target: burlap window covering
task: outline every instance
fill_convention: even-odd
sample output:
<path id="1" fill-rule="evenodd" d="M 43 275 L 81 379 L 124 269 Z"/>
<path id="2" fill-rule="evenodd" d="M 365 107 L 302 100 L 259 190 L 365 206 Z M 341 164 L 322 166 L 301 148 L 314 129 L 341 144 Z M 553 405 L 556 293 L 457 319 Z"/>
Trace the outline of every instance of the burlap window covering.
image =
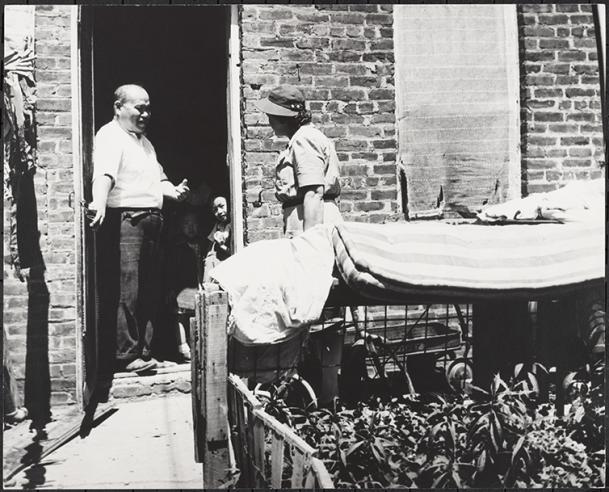
<path id="1" fill-rule="evenodd" d="M 481 206 L 499 185 L 499 201 L 520 196 L 519 115 L 519 83 L 516 5 L 396 5 L 394 11 L 397 105 L 396 109 L 399 135 L 399 167 L 404 171 L 407 184 L 407 205 L 410 212 L 434 208 L 441 186 L 447 211 L 458 205 L 473 208 Z"/>

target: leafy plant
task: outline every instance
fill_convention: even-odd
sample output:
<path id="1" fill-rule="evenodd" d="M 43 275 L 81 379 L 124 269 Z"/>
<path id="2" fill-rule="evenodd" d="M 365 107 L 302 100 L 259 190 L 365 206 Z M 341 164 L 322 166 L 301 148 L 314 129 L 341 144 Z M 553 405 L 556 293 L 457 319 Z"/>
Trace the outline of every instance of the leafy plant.
<path id="1" fill-rule="evenodd" d="M 318 450 L 319 457 L 325 464 L 337 487 L 377 488 L 562 487 L 603 487 L 605 468 L 604 437 L 604 366 L 598 364 L 578 371 L 576 393 L 565 416 L 559 418 L 552 404 L 547 403 L 550 377 L 548 371 L 538 363 L 527 367 L 518 363 L 509 382 L 496 375 L 487 390 L 469 385 L 469 394 L 414 395 L 410 394 L 388 398 L 375 398 L 349 409 L 336 400 L 331 408 L 317 408 L 312 405 L 301 408 L 289 407 L 270 392 L 265 401 L 267 410 L 282 417 L 297 433 Z"/>

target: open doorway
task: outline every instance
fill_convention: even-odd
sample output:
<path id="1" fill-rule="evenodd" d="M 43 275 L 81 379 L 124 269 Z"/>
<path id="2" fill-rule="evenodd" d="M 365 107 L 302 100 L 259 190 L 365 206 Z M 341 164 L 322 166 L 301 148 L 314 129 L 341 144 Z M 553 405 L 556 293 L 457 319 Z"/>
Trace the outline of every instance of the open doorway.
<path id="1" fill-rule="evenodd" d="M 230 7 L 113 7 L 82 7 L 81 14 L 81 46 L 83 141 L 83 184 L 85 200 L 90 201 L 92 169 L 91 154 L 93 134 L 113 118 L 113 92 L 120 84 L 131 83 L 143 86 L 150 95 L 152 115 L 147 134 L 168 177 L 175 184 L 186 178 L 196 197 L 191 205 L 198 210 L 203 238 L 213 226 L 209 203 L 215 194 L 225 196 L 230 203 L 229 170 L 227 164 L 227 102 L 228 36 L 230 24 Z M 96 305 L 94 250 L 92 235 L 85 232 L 85 260 L 89 273 L 85 275 L 87 312 L 84 351 L 86 385 L 95 384 L 91 379 L 95 370 L 97 354 L 95 317 Z M 156 331 L 152 354 L 162 359 L 170 359 L 175 336 L 164 324 Z M 164 206 L 166 243 L 170 242 L 181 210 L 169 202 Z"/>

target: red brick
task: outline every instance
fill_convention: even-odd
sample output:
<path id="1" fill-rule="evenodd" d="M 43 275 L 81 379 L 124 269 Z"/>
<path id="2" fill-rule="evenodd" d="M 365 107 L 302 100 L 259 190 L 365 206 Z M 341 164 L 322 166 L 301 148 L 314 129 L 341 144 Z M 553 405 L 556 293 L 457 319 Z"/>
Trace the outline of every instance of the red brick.
<path id="1" fill-rule="evenodd" d="M 582 51 L 569 50 L 565 50 L 558 53 L 558 61 L 586 61 L 586 53 Z"/>
<path id="2" fill-rule="evenodd" d="M 577 125 L 573 124 L 553 124 L 549 125 L 549 127 L 550 132 L 565 133 L 576 133 L 578 128 Z"/>
<path id="3" fill-rule="evenodd" d="M 531 145 L 549 146 L 554 145 L 557 143 L 556 137 L 544 136 L 540 136 L 534 135 L 527 138 L 527 143 Z"/>
<path id="4" fill-rule="evenodd" d="M 37 55 L 54 56 L 52 55 L 69 57 L 71 52 L 70 46 L 66 44 L 54 44 L 39 42 L 41 43 L 36 43 L 36 48 L 35 48 Z"/>
<path id="5" fill-rule="evenodd" d="M 370 69 L 366 66 L 361 64 L 337 63 L 334 66 L 337 74 L 341 74 L 343 73 L 351 75 L 365 75 L 370 73 Z"/>
<path id="6" fill-rule="evenodd" d="M 543 67 L 543 71 L 546 72 L 556 74 L 566 74 L 570 73 L 571 67 L 571 65 L 566 63 L 562 63 L 560 64 L 544 64 Z"/>
<path id="7" fill-rule="evenodd" d="M 569 48 L 569 41 L 565 39 L 558 39 L 555 38 L 551 39 L 539 39 L 539 45 L 540 49 L 555 49 L 560 50 Z"/>
<path id="8" fill-rule="evenodd" d="M 525 4 L 523 5 L 522 6 L 523 12 L 536 13 L 549 13 L 553 11 L 553 4 Z"/>
<path id="9" fill-rule="evenodd" d="M 308 22 L 318 22 L 316 23 L 327 22 L 329 19 L 329 15 L 325 13 L 316 13 L 312 11 L 310 12 L 296 12 L 295 15 L 296 19 Z"/>
<path id="10" fill-rule="evenodd" d="M 541 72 L 541 65 L 537 64 L 534 65 L 530 64 L 525 64 L 524 67 L 524 69 L 527 74 L 532 73 L 537 73 Z"/>
<path id="11" fill-rule="evenodd" d="M 331 97 L 334 99 L 346 101 L 357 101 L 366 99 L 366 92 L 361 89 L 352 88 L 344 89 L 336 88 L 331 90 Z"/>
<path id="12" fill-rule="evenodd" d="M 391 52 L 374 52 L 370 53 L 363 53 L 363 60 L 366 62 L 389 62 L 394 63 L 394 54 Z"/>
<path id="13" fill-rule="evenodd" d="M 36 106 L 39 111 L 71 111 L 71 102 L 69 99 L 61 98 L 57 98 L 53 99 L 49 98 L 41 98 L 37 100 Z"/>
<path id="14" fill-rule="evenodd" d="M 575 136 L 577 137 L 562 137 L 560 141 L 561 145 L 569 146 L 572 145 L 587 145 L 591 142 L 590 141 L 589 137 L 579 136 Z"/>
<path id="15" fill-rule="evenodd" d="M 369 91 L 369 97 L 371 100 L 390 99 L 394 99 L 395 95 L 395 89 L 391 88 L 374 88 Z"/>
<path id="16" fill-rule="evenodd" d="M 361 13 L 351 12 L 353 13 L 330 13 L 330 21 L 334 23 L 345 24 L 355 24 L 360 25 L 363 23 L 365 16 Z M 366 18 L 370 18 L 367 15 Z"/>
<path id="17" fill-rule="evenodd" d="M 584 14 L 586 15 L 574 15 L 570 16 L 570 20 L 571 24 L 575 25 L 578 24 L 593 24 L 593 16 L 589 14 Z"/>
<path id="18" fill-rule="evenodd" d="M 569 16 L 562 14 L 552 14 L 548 15 L 540 15 L 538 18 L 538 22 L 543 25 L 556 25 L 567 24 L 569 21 Z"/>
<path id="19" fill-rule="evenodd" d="M 335 62 L 346 62 L 350 63 L 353 62 L 360 61 L 366 56 L 365 52 L 362 56 L 362 53 L 358 51 L 332 51 L 328 53 L 328 60 Z"/>
<path id="20" fill-rule="evenodd" d="M 579 147 L 581 148 L 572 148 L 568 150 L 568 155 L 571 157 L 590 157 L 592 154 L 592 150 L 589 148 L 583 147 Z"/>
<path id="21" fill-rule="evenodd" d="M 574 48 L 595 48 L 597 47 L 597 43 L 595 39 L 594 38 L 590 39 L 580 39 L 576 38 L 575 40 L 574 38 L 573 44 Z"/>
<path id="22" fill-rule="evenodd" d="M 556 11 L 559 12 L 571 12 L 569 13 L 575 12 L 579 12 L 579 6 L 576 4 L 556 4 Z"/>
<path id="23" fill-rule="evenodd" d="M 563 121 L 564 117 L 563 113 L 557 112 L 536 112 L 534 115 L 534 121 L 551 122 L 556 122 Z"/>
<path id="24" fill-rule="evenodd" d="M 527 169 L 550 169 L 558 167 L 558 162 L 554 160 L 548 159 L 540 159 L 524 158 L 523 163 Z"/>
<path id="25" fill-rule="evenodd" d="M 555 103 L 555 101 L 551 100 L 529 100 L 526 104 L 528 108 L 534 109 L 545 108 L 549 108 L 554 107 Z"/>
<path id="26" fill-rule="evenodd" d="M 292 38 L 277 38 L 265 37 L 260 39 L 260 47 L 295 47 L 295 40 Z M 296 45 L 299 47 L 316 47 L 315 43 L 320 38 L 312 38 L 309 40 L 297 40 Z"/>
<path id="27" fill-rule="evenodd" d="M 524 36 L 529 37 L 550 38 L 554 37 L 555 32 L 553 28 L 543 27 L 525 26 L 523 32 L 524 30 Z"/>
<path id="28" fill-rule="evenodd" d="M 577 113 L 575 114 L 567 114 L 566 119 L 567 117 L 567 121 L 591 122 L 593 122 L 597 119 L 595 113 Z"/>
<path id="29" fill-rule="evenodd" d="M 582 159 L 565 159 L 562 164 L 566 167 L 589 167 L 591 164 L 590 160 Z"/>
<path id="30" fill-rule="evenodd" d="M 284 9 L 281 9 L 275 6 L 271 9 L 261 9 L 258 15 L 260 20 L 285 20 L 293 18 L 293 14 L 292 10 L 288 8 Z"/>
<path id="31" fill-rule="evenodd" d="M 550 86 L 554 85 L 555 77 L 550 75 L 525 75 L 525 84 L 533 86 Z"/>
<path id="32" fill-rule="evenodd" d="M 535 89 L 534 94 L 535 92 L 535 97 L 540 98 L 551 98 L 562 97 L 563 93 L 563 89 L 559 88 L 554 88 L 550 89 L 546 88 L 543 88 L 539 89 Z"/>
<path id="33" fill-rule="evenodd" d="M 350 39 L 335 39 L 331 41 L 331 48 L 334 50 L 347 50 L 360 51 L 366 49 L 366 42 L 362 40 Z"/>
<path id="34" fill-rule="evenodd" d="M 374 200 L 396 200 L 397 198 L 397 190 L 393 189 L 394 190 L 372 190 L 371 193 L 371 199 Z"/>

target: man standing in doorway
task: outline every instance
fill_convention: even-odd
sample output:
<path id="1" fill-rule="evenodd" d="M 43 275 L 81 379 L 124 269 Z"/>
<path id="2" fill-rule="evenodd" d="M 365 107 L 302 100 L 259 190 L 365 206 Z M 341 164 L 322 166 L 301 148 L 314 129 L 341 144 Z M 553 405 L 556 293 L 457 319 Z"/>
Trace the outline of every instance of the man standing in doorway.
<path id="1" fill-rule="evenodd" d="M 138 373 L 155 368 L 157 363 L 151 356 L 150 345 L 160 303 L 161 281 L 160 238 L 163 222 L 161 211 L 164 197 L 176 201 L 185 201 L 190 191 L 185 179 L 176 187 L 169 181 L 157 159 L 155 151 L 145 133 L 151 114 L 149 97 L 144 88 L 136 85 L 122 85 L 114 92 L 114 118 L 97 132 L 94 144 L 93 200 L 89 207 L 92 227 L 97 228 L 97 285 L 99 301 L 98 373 L 103 377 L 111 376 L 115 368 L 114 353 L 121 369 Z"/>

